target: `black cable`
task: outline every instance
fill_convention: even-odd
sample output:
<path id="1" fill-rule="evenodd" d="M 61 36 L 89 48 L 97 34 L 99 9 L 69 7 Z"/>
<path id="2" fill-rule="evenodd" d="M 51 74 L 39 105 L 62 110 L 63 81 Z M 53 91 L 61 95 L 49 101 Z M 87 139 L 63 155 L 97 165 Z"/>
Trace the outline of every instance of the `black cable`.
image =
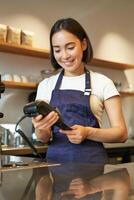
<path id="1" fill-rule="evenodd" d="M 15 129 L 16 132 L 20 134 L 18 135 L 21 135 L 22 139 L 23 138 L 33 151 L 33 154 L 40 157 L 42 160 L 43 158 L 41 155 L 41 154 L 38 153 L 37 150 L 32 143 L 24 133 L 21 129 L 17 129 L 17 128 L 21 121 L 27 117 L 29 116 L 27 115 L 23 115 L 18 121 L 16 124 Z"/>
<path id="2" fill-rule="evenodd" d="M 17 129 L 18 124 L 19 125 L 21 121 L 27 117 L 29 117 L 27 115 L 23 115 L 18 121 L 16 124 L 15 128 L 15 132 Z"/>

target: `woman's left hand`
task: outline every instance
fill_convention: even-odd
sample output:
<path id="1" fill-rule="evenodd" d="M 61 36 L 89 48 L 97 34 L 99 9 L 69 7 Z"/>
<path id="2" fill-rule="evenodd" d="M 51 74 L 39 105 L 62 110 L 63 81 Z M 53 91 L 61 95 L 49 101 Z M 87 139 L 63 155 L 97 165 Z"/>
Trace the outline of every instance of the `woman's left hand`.
<path id="1" fill-rule="evenodd" d="M 78 144 L 79 144 L 84 140 L 87 138 L 88 134 L 87 128 L 83 126 L 79 125 L 75 125 L 71 127 L 73 129 L 71 130 L 60 130 L 60 132 L 66 135 L 71 143 Z"/>
<path id="2" fill-rule="evenodd" d="M 73 195 L 75 199 L 80 199 L 84 197 L 89 194 L 91 189 L 90 184 L 85 180 L 81 178 L 77 178 L 77 179 L 72 180 L 69 186 L 69 189 L 68 190 L 61 193 L 61 197 L 72 195 Z M 91 192 L 92 194 L 93 192 L 93 191 Z"/>

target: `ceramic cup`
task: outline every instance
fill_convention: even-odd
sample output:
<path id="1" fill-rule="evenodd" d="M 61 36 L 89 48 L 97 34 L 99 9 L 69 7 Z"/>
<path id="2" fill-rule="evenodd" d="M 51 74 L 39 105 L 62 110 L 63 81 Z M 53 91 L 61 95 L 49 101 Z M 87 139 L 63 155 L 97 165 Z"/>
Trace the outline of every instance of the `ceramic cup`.
<path id="1" fill-rule="evenodd" d="M 21 82 L 21 77 L 19 75 L 15 74 L 13 76 L 13 80 L 16 82 Z"/>
<path id="2" fill-rule="evenodd" d="M 11 74 L 2 74 L 1 79 L 3 81 L 13 81 L 13 78 Z"/>
<path id="3" fill-rule="evenodd" d="M 21 76 L 21 81 L 24 82 L 28 82 L 28 80 L 26 76 L 22 75 Z"/>

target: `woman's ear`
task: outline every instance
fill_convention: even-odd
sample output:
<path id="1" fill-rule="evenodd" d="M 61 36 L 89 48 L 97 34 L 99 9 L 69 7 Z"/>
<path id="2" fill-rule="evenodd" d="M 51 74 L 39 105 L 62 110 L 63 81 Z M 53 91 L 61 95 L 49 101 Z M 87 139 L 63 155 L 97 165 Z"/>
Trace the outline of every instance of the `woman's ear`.
<path id="1" fill-rule="evenodd" d="M 82 48 L 84 52 L 87 48 L 87 41 L 85 37 L 82 42 Z"/>

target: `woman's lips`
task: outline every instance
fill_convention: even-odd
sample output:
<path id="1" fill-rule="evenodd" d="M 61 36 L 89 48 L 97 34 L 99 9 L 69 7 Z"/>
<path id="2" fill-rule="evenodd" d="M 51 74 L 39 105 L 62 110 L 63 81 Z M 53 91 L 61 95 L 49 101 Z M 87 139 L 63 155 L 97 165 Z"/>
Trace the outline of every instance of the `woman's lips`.
<path id="1" fill-rule="evenodd" d="M 74 63 L 74 59 L 73 61 L 64 61 L 63 63 L 68 66 L 72 65 Z"/>

